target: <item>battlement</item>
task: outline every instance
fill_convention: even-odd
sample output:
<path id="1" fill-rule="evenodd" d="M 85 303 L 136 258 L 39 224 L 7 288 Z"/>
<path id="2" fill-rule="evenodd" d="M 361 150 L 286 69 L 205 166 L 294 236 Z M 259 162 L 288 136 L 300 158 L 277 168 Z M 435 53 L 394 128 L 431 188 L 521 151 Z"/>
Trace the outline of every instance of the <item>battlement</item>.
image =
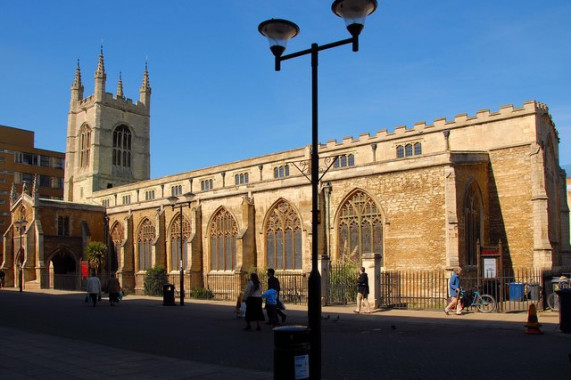
<path id="1" fill-rule="evenodd" d="M 488 109 L 478 110 L 474 116 L 470 116 L 466 113 L 456 114 L 453 120 L 448 120 L 444 117 L 435 119 L 432 124 L 428 124 L 424 121 L 416 122 L 412 128 L 409 128 L 405 125 L 396 126 L 392 132 L 388 132 L 386 129 L 377 131 L 376 135 L 371 135 L 368 133 L 363 133 L 356 139 L 350 136 L 343 138 L 341 142 L 334 140 L 330 140 L 324 146 L 328 148 L 338 147 L 342 145 L 360 142 L 361 143 L 374 139 L 375 141 L 387 139 L 391 139 L 403 137 L 409 135 L 419 134 L 424 132 L 456 128 L 464 126 L 497 121 L 501 120 L 535 113 L 544 114 L 548 114 L 549 110 L 546 104 L 531 100 L 523 103 L 521 107 L 516 108 L 512 105 L 502 105 L 497 112 L 492 112 Z"/>
<path id="2" fill-rule="evenodd" d="M 135 113 L 148 112 L 148 106 L 138 100 L 135 104 L 132 99 L 128 98 L 114 96 L 112 93 L 107 92 L 104 96 L 103 103 L 104 105 L 111 106 L 115 108 L 118 108 Z M 92 106 L 95 102 L 95 97 L 93 94 L 77 102 L 77 108 L 83 108 Z"/>

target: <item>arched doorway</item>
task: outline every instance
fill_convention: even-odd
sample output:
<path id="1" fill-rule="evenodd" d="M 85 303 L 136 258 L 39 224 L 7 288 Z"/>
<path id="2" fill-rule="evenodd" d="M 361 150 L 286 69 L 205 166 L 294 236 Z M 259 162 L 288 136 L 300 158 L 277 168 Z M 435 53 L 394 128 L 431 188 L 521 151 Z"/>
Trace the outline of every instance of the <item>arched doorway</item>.
<path id="1" fill-rule="evenodd" d="M 73 254 L 66 250 L 59 250 L 53 254 L 49 262 L 50 288 L 64 290 L 76 290 L 78 281 L 77 268 L 77 263 Z"/>

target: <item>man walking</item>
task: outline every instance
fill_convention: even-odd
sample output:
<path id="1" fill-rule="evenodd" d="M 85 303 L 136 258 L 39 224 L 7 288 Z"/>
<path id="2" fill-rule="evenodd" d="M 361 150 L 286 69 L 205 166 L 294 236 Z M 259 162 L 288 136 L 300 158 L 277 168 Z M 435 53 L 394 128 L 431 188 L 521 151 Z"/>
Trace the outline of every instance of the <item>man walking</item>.
<path id="1" fill-rule="evenodd" d="M 286 320 L 287 316 L 283 311 L 283 309 L 281 306 L 282 302 L 279 297 L 280 287 L 280 283 L 277 277 L 275 277 L 275 271 L 272 267 L 267 270 L 268 280 L 268 289 L 272 289 L 276 290 L 277 294 L 277 303 L 276 312 L 281 318 L 283 324 Z M 270 316 L 268 312 L 268 319 Z"/>

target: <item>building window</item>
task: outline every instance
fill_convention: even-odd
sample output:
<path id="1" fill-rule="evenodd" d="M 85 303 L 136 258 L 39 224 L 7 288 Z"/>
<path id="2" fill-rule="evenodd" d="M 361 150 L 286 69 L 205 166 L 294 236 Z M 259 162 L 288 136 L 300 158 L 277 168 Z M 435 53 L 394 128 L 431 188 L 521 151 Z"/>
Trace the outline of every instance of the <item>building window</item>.
<path id="1" fill-rule="evenodd" d="M 274 177 L 275 179 L 280 178 L 288 177 L 289 175 L 289 165 L 285 165 L 277 167 L 274 168 Z"/>
<path id="2" fill-rule="evenodd" d="M 43 175 L 39 175 L 39 187 L 50 188 L 51 186 L 51 177 L 49 176 Z"/>
<path id="3" fill-rule="evenodd" d="M 354 159 L 354 155 L 353 154 L 350 154 L 346 155 L 338 155 L 334 162 L 334 168 L 351 167 L 355 165 Z"/>
<path id="4" fill-rule="evenodd" d="M 248 173 L 241 173 L 235 175 L 235 184 L 237 185 L 248 184 L 249 182 L 249 178 Z"/>
<path id="5" fill-rule="evenodd" d="M 63 189 L 64 179 L 60 177 L 52 177 L 52 188 L 59 189 Z"/>
<path id="6" fill-rule="evenodd" d="M 63 158 L 56 157 L 52 157 L 52 167 L 56 169 L 64 169 L 64 164 L 65 162 Z"/>
<path id="7" fill-rule="evenodd" d="M 183 267 L 188 268 L 188 252 L 187 254 L 188 243 L 191 233 L 191 224 L 183 215 L 182 228 L 182 253 L 181 250 L 181 216 L 178 212 L 173 218 L 170 231 L 171 233 L 171 271 L 180 270 L 181 259 L 183 262 Z"/>
<path id="8" fill-rule="evenodd" d="M 338 224 L 338 242 L 339 257 L 360 262 L 364 254 L 369 253 L 382 254 L 383 244 L 382 216 L 376 204 L 371 197 L 361 191 L 357 191 L 345 201 L 341 208 Z"/>
<path id="9" fill-rule="evenodd" d="M 182 193 L 182 185 L 173 185 L 175 186 L 171 186 L 171 195 L 174 196 L 180 196 Z"/>
<path id="10" fill-rule="evenodd" d="M 287 270 L 302 269 L 302 255 L 301 224 L 300 219 L 297 213 L 287 201 L 281 200 L 270 210 L 268 220 L 265 227 L 265 232 L 267 267 L 271 268 Z"/>
<path id="11" fill-rule="evenodd" d="M 31 153 L 15 152 L 15 162 L 18 163 L 32 165 L 37 165 L 37 155 Z"/>
<path id="12" fill-rule="evenodd" d="M 123 195 L 122 199 L 122 203 L 123 205 L 127 205 L 131 203 L 131 195 Z"/>
<path id="13" fill-rule="evenodd" d="M 22 173 L 22 183 L 24 183 L 28 186 L 31 186 L 33 182 L 34 178 L 34 175 L 31 173 Z"/>
<path id="14" fill-rule="evenodd" d="M 80 152 L 80 167 L 85 168 L 89 166 L 89 161 L 91 141 L 91 129 L 86 125 L 81 126 L 81 130 L 80 145 L 81 143 Z"/>
<path id="15" fill-rule="evenodd" d="M 57 223 L 58 221 L 58 228 L 57 233 L 58 231 L 58 236 L 69 236 L 69 217 L 65 216 L 58 216 Z"/>
<path id="16" fill-rule="evenodd" d="M 139 262 L 138 271 L 145 271 L 152 267 L 152 243 L 155 238 L 155 228 L 149 219 L 145 219 L 141 224 L 139 229 L 137 243 L 138 241 L 138 256 Z"/>
<path id="17" fill-rule="evenodd" d="M 214 271 L 230 271 L 234 269 L 236 265 L 236 249 L 238 233 L 237 223 L 231 214 L 226 209 L 220 209 L 213 217 L 209 232 L 210 242 L 210 269 Z"/>
<path id="18" fill-rule="evenodd" d="M 49 156 L 41 155 L 39 156 L 40 160 L 40 166 L 43 167 L 50 167 L 50 158 Z"/>
<path id="19" fill-rule="evenodd" d="M 146 191 L 145 192 L 145 200 L 147 201 L 154 200 L 155 198 L 155 190 L 148 190 Z"/>
<path id="20" fill-rule="evenodd" d="M 127 126 L 122 125 L 116 128 L 113 134 L 113 165 L 127 168 L 131 167 L 131 133 Z"/>
<path id="21" fill-rule="evenodd" d="M 110 204 L 110 203 L 109 199 L 105 199 L 103 200 L 102 201 L 102 206 L 108 208 Z"/>
<path id="22" fill-rule="evenodd" d="M 396 152 L 397 158 L 399 158 L 410 157 L 414 155 L 421 155 L 422 153 L 422 143 L 418 142 L 413 144 L 412 143 L 408 143 L 403 146 L 404 145 L 398 145 L 396 148 Z"/>
<path id="23" fill-rule="evenodd" d="M 202 180 L 201 183 L 201 190 L 204 191 L 212 190 L 213 188 L 213 180 L 211 179 L 207 180 Z"/>

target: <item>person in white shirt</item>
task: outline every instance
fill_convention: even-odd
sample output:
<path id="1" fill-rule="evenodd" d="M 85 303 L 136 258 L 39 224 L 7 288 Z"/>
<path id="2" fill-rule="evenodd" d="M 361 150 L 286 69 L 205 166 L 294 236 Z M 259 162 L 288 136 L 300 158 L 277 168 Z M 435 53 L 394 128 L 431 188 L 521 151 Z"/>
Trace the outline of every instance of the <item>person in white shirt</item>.
<path id="1" fill-rule="evenodd" d="M 93 304 L 93 307 L 95 307 L 97 303 L 101 296 L 101 283 L 98 277 L 94 275 L 88 279 L 87 284 L 87 292 L 89 295 Z"/>

